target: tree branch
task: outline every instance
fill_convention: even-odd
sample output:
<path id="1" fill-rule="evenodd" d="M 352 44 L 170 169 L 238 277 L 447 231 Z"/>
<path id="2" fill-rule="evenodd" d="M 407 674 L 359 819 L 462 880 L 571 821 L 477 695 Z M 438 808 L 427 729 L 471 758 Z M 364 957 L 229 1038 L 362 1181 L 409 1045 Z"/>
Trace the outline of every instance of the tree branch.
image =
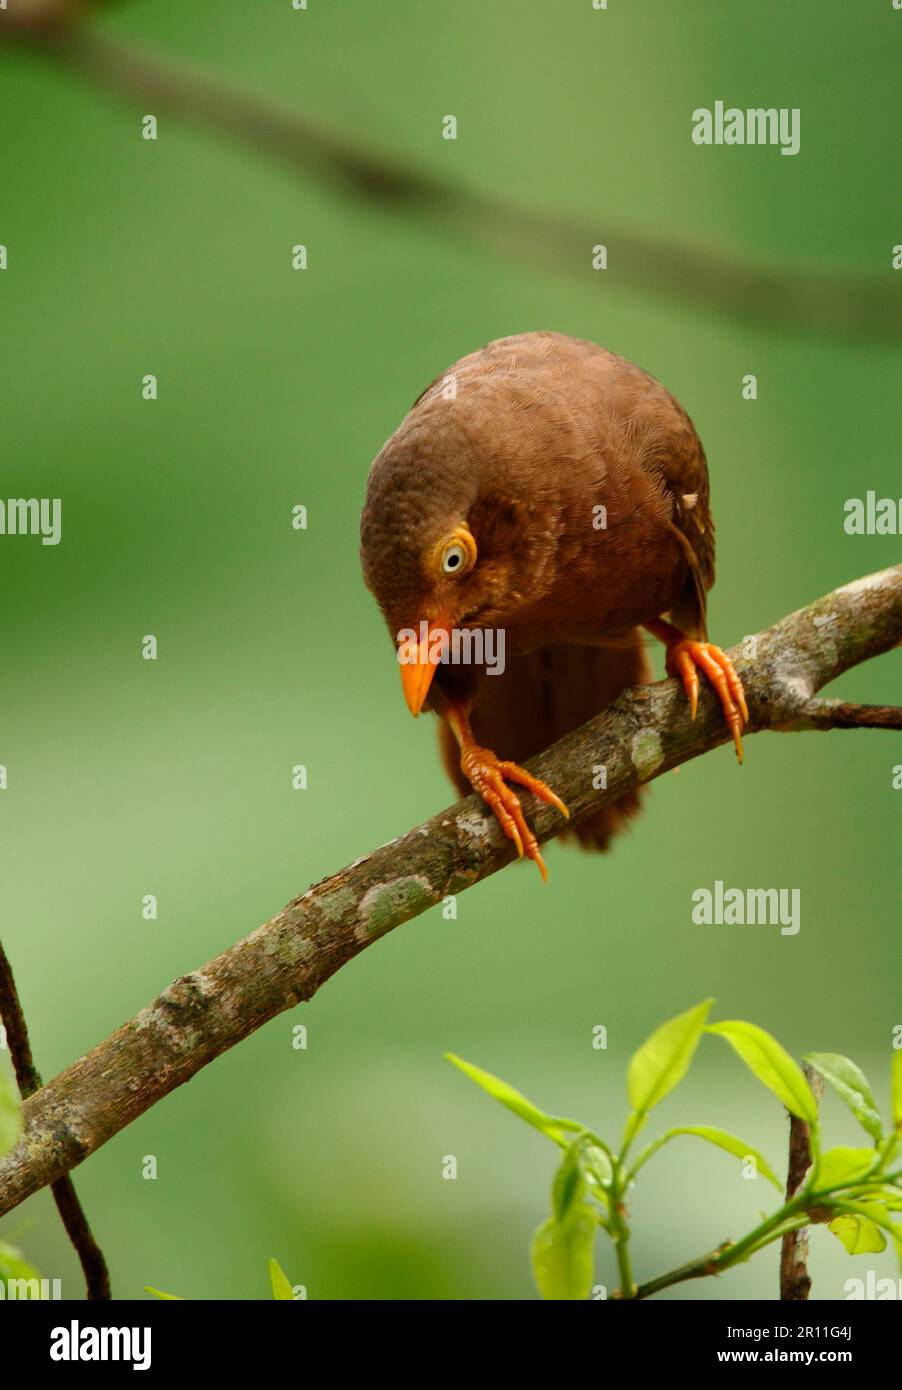
<path id="1" fill-rule="evenodd" d="M 117 40 L 81 21 L 87 9 L 79 0 L 10 0 L 0 15 L 0 37 L 17 41 L 144 113 L 169 114 L 217 136 L 236 141 L 298 173 L 310 174 L 348 193 L 421 218 L 445 235 L 465 236 L 492 251 L 574 275 L 602 294 L 614 286 L 640 290 L 656 298 L 683 301 L 735 319 L 804 332 L 899 339 L 902 322 L 902 281 L 887 268 L 885 273 L 851 273 L 835 267 L 794 264 L 781 267 L 750 257 L 648 236 L 637 229 L 616 224 L 602 209 L 591 219 L 577 221 L 439 176 L 353 135 L 329 128 L 321 118 L 282 105 L 227 78 Z M 591 270 L 593 247 L 601 242 L 607 249 L 611 272 Z"/>
<path id="2" fill-rule="evenodd" d="M 65 1174 L 52 1183 L 52 1193 L 66 1232 L 79 1258 L 85 1278 L 87 1298 L 91 1300 L 109 1300 L 111 1296 L 108 1269 L 102 1252 L 96 1242 L 70 1177 Z M 42 1080 L 34 1062 L 26 1023 L 11 965 L 0 942 L 0 1012 L 20 1094 L 23 1101 L 42 1087 Z"/>
<path id="3" fill-rule="evenodd" d="M 801 718 L 800 727 L 825 730 L 837 728 L 881 728 L 902 730 L 902 709 L 897 707 L 864 705 L 832 700 L 812 700 L 806 707 Z"/>
<path id="4" fill-rule="evenodd" d="M 806 1301 L 809 1297 L 812 1282 L 808 1269 L 809 1243 L 809 1226 L 805 1226 L 789 1231 L 782 1237 L 780 1269 L 780 1301 Z M 790 1113 L 789 1156 L 785 1199 L 790 1200 L 803 1185 L 813 1160 L 809 1124 L 799 1116 Z M 801 1067 L 818 1104 L 822 1098 L 825 1088 L 823 1079 L 806 1061 Z"/>
<path id="5" fill-rule="evenodd" d="M 23 1106 L 24 1132 L 17 1146 L 0 1163 L 0 1215 L 77 1165 L 154 1104 L 279 1013 L 310 997 L 339 969 L 390 930 L 511 863 L 515 851 L 479 798 L 472 796 L 308 889 L 260 928 L 197 970 L 178 978 L 134 1018 L 31 1097 Z M 749 732 L 809 727 L 800 720 L 818 690 L 846 670 L 902 642 L 902 564 L 845 585 L 756 636 L 752 661 L 738 648 L 731 652 L 745 684 L 750 712 Z M 528 765 L 564 797 L 577 823 L 633 788 L 730 740 L 718 700 L 708 687 L 702 689 L 696 722 L 691 722 L 683 690 L 673 680 L 626 691 L 615 703 Z M 534 805 L 536 836 L 542 842 L 558 834 L 565 824 L 551 807 Z M 593 787 L 597 766 L 606 767 L 606 789 Z"/>

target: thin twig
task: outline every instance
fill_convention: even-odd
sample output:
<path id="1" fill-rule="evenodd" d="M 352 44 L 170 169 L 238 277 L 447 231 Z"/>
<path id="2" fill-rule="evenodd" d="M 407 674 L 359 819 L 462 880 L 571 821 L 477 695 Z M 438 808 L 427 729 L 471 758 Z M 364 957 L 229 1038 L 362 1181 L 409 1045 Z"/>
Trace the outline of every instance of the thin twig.
<path id="1" fill-rule="evenodd" d="M 200 968 L 174 981 L 145 1009 L 24 1103 L 24 1136 L 0 1162 L 0 1215 L 77 1165 L 153 1105 L 279 1013 L 311 997 L 338 970 L 389 931 L 510 864 L 516 852 L 478 796 L 470 797 L 307 890 L 261 927 Z M 846 670 L 893 648 L 902 638 L 902 564 L 846 585 L 786 618 L 756 638 L 754 660 L 737 648 L 731 653 L 744 682 L 751 716 L 747 732 L 788 728 L 817 691 Z M 715 692 L 703 689 L 695 722 L 691 720 L 684 693 L 674 680 L 628 690 L 606 710 L 528 764 L 567 801 L 574 825 L 639 785 L 731 740 Z M 552 807 L 538 803 L 531 812 L 538 841 L 550 840 L 567 824 Z M 596 787 L 598 765 L 606 768 L 606 788 Z"/>
<path id="2" fill-rule="evenodd" d="M 877 728 L 902 730 L 902 709 L 891 706 L 866 705 L 830 700 L 816 700 L 810 702 L 803 712 L 802 721 L 806 727 L 827 730 L 837 728 Z"/>
<path id="3" fill-rule="evenodd" d="M 680 1283 L 699 1278 L 713 1276 L 719 1273 L 718 1261 L 733 1245 L 728 1239 L 715 1249 L 691 1260 L 671 1271 L 637 1286 L 634 1297 L 637 1300 L 644 1300 L 665 1289 Z"/>
<path id="4" fill-rule="evenodd" d="M 109 1300 L 111 1296 L 109 1274 L 103 1254 L 96 1242 L 68 1173 L 52 1183 L 51 1190 L 65 1229 L 81 1263 L 86 1282 L 86 1292 L 88 1300 Z M 3 947 L 0 942 L 0 1012 L 20 1094 L 23 1101 L 42 1087 L 43 1082 L 34 1062 L 29 1036 L 11 965 Z"/>
<path id="5" fill-rule="evenodd" d="M 809 1227 L 806 1225 L 784 1234 L 781 1245 L 780 1278 L 780 1297 L 782 1301 L 804 1301 L 808 1299 L 812 1283 L 808 1268 L 809 1242 Z M 789 1153 L 786 1192 L 787 1201 L 802 1187 L 813 1159 L 810 1140 L 810 1128 L 808 1122 L 793 1113 L 790 1117 Z M 816 1100 L 820 1102 L 824 1092 L 824 1079 L 805 1061 L 803 1071 Z"/>

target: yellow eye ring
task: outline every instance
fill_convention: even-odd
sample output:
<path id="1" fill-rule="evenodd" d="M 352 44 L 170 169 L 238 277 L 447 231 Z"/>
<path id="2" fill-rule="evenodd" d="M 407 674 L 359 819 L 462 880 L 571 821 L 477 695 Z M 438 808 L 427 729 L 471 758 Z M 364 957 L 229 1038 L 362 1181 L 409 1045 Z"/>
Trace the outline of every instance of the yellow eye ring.
<path id="1" fill-rule="evenodd" d="M 477 560 L 477 548 L 475 539 L 466 524 L 461 524 L 448 536 L 443 540 L 438 550 L 438 561 L 441 572 L 448 577 L 453 577 L 472 569 Z"/>

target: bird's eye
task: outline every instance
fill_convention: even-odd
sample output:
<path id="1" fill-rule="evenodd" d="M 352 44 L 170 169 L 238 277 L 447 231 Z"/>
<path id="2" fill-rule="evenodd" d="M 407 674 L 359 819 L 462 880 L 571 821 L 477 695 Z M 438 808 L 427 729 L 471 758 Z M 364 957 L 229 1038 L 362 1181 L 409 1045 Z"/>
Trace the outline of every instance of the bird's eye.
<path id="1" fill-rule="evenodd" d="M 441 571 L 446 575 L 452 576 L 460 574 L 472 568 L 476 561 L 477 549 L 475 539 L 467 526 L 462 523 L 443 541 L 439 553 L 440 558 L 439 562 Z"/>

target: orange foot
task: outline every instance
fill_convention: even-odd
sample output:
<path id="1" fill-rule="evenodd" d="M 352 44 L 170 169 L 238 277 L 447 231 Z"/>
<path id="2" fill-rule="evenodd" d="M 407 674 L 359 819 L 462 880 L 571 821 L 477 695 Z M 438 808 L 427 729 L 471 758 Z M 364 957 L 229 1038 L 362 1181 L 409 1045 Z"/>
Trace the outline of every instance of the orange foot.
<path id="1" fill-rule="evenodd" d="M 731 732 L 739 761 L 743 760 L 741 732 L 749 716 L 742 682 L 729 656 L 716 645 L 682 636 L 667 644 L 666 669 L 669 676 L 680 678 L 690 702 L 691 718 L 696 718 L 699 687 L 698 668 L 702 670 L 714 688 L 720 700 L 726 720 Z"/>
<path id="2" fill-rule="evenodd" d="M 533 776 L 514 762 L 501 760 L 491 751 L 475 744 L 468 744 L 461 754 L 461 768 L 473 787 L 484 800 L 496 817 L 504 833 L 514 842 L 519 857 L 525 856 L 535 862 L 544 880 L 547 881 L 547 872 L 536 838 L 526 821 L 518 795 L 505 782 L 505 778 L 528 789 L 539 799 L 554 806 L 569 820 L 569 812 L 563 801 L 541 780 Z"/>

